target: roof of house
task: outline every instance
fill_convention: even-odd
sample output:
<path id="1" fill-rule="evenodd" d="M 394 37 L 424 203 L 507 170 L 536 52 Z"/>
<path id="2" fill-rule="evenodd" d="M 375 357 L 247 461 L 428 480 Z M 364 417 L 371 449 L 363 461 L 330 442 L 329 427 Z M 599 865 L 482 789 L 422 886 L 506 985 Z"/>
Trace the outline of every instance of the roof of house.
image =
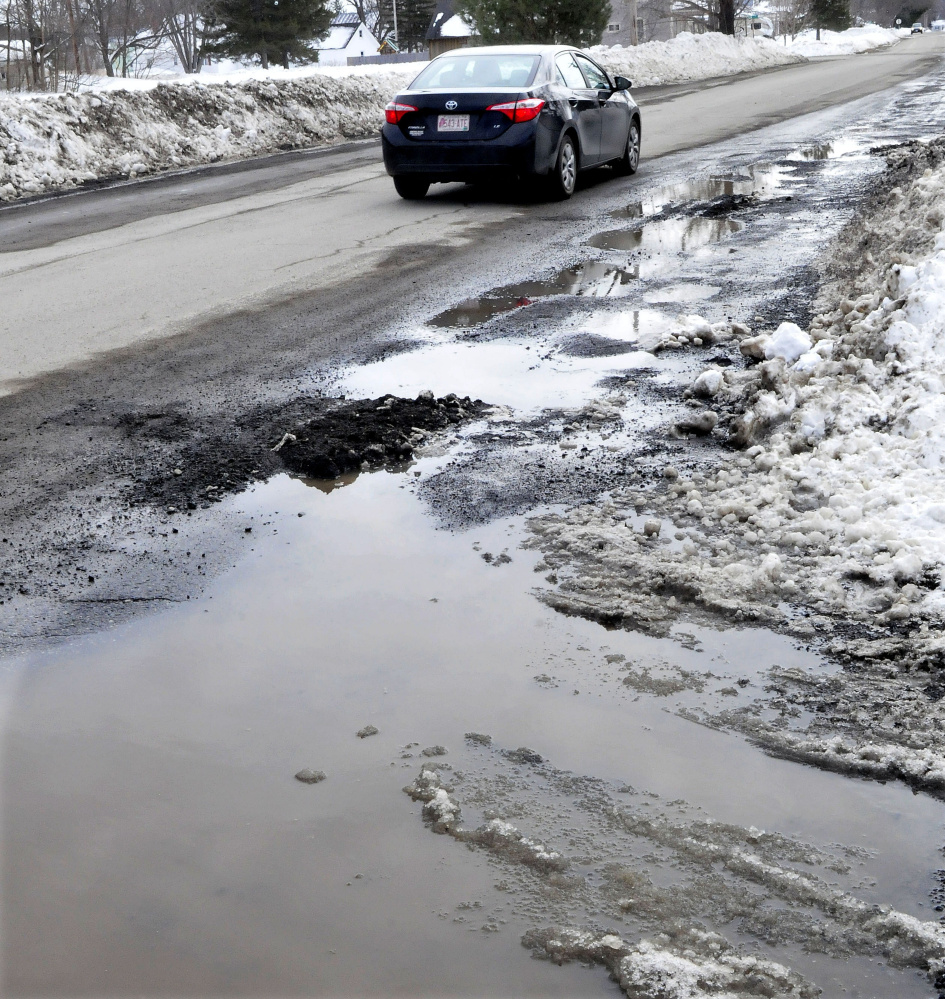
<path id="1" fill-rule="evenodd" d="M 474 33 L 470 25 L 455 11 L 454 0 L 439 0 L 426 34 L 427 41 L 441 38 L 460 37 L 470 37 Z"/>
<path id="2" fill-rule="evenodd" d="M 353 26 L 357 27 L 361 22 L 359 15 L 354 11 L 341 11 L 335 16 L 331 22 L 332 26 Z"/>
<path id="3" fill-rule="evenodd" d="M 357 29 L 358 24 L 350 25 L 340 25 L 332 24 L 327 35 L 324 38 L 313 43 L 314 48 L 321 50 L 325 50 L 344 49 L 348 45 Z"/>

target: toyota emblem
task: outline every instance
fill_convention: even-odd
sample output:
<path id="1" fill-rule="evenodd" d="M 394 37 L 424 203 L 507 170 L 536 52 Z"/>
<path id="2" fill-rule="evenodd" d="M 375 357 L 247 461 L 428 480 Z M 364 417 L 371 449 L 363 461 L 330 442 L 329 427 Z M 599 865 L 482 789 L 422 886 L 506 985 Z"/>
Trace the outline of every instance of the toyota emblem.
<path id="1" fill-rule="evenodd" d="M 453 110 L 457 109 L 458 105 L 457 101 L 451 100 L 446 102 L 445 107 L 448 110 Z"/>

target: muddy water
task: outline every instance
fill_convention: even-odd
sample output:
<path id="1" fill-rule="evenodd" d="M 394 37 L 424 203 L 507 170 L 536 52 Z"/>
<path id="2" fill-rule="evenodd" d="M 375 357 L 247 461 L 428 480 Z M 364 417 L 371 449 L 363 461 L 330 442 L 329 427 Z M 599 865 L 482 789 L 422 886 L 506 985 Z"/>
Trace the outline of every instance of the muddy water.
<path id="1" fill-rule="evenodd" d="M 442 744 L 456 769 L 477 765 L 463 737 L 470 729 L 490 734 L 498 746 L 528 745 L 563 769 L 686 801 L 723 821 L 774 829 L 814 842 L 869 846 L 854 872 L 865 896 L 922 916 L 928 875 L 938 862 L 942 807 L 897 787 L 862 784 L 766 758 L 741 740 L 683 721 L 664 697 L 638 696 L 624 685 L 607 655 L 652 664 L 668 659 L 718 676 L 717 687 L 772 665 L 810 665 L 810 658 L 780 638 L 747 632 L 698 632 L 681 645 L 559 617 L 530 597 L 532 559 L 516 550 L 521 524 L 507 521 L 458 535 L 435 531 L 404 476 L 378 473 L 328 493 L 285 478 L 235 501 L 255 531 L 242 562 L 200 601 L 20 664 L 5 726 L 3 799 L 4 993 L 10 995 L 392 994 L 573 995 L 607 992 L 602 973 L 533 962 L 518 943 L 523 928 L 554 921 L 553 913 L 513 905 L 494 864 L 422 829 L 417 807 L 399 789 L 416 775 L 422 748 Z M 813 958 L 785 947 L 781 957 L 826 985 L 839 980 L 856 995 L 925 995 L 921 982 L 862 958 Z M 304 766 L 326 771 L 326 782 L 303 786 L 292 775 Z M 514 561 L 497 565 L 482 558 L 508 550 Z M 370 722 L 380 733 L 361 741 L 354 733 Z"/>

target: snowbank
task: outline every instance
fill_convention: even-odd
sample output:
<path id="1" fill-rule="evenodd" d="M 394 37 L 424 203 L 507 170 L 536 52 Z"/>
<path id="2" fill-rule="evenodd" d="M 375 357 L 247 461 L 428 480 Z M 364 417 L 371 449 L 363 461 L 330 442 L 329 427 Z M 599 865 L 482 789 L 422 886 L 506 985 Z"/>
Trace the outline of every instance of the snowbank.
<path id="1" fill-rule="evenodd" d="M 588 51 L 609 71 L 629 78 L 636 87 L 685 82 L 766 69 L 806 61 L 803 54 L 769 40 L 736 38 L 716 33 L 696 34 L 684 32 L 667 42 L 655 41 L 634 47 L 614 46 L 595 46 Z"/>
<path id="2" fill-rule="evenodd" d="M 539 518 L 533 524 L 538 547 L 569 556 L 582 567 L 565 599 L 601 604 L 601 613 L 617 616 L 639 598 L 653 621 L 661 620 L 673 587 L 643 587 L 647 575 L 672 576 L 680 597 L 710 608 L 771 621 L 785 618 L 784 599 L 837 619 L 898 627 L 908 621 L 939 627 L 945 618 L 945 434 L 945 263 L 945 140 L 936 143 L 938 164 L 902 188 L 884 191 L 880 215 L 869 223 L 870 233 L 845 231 L 844 238 L 879 256 L 874 270 L 856 281 L 872 288 L 818 316 L 807 333 L 790 322 L 751 337 L 747 327 L 686 317 L 659 348 L 684 349 L 731 338 L 740 339 L 741 354 L 760 363 L 726 367 L 710 366 L 695 379 L 690 392 L 700 414 L 708 404 L 716 426 L 744 449 L 740 457 L 688 478 L 673 467 L 664 470 L 664 490 L 644 496 L 632 488 L 615 492 L 607 502 L 578 508 L 564 516 Z M 673 521 L 682 545 L 667 547 L 652 537 L 626 529 L 624 510 L 643 504 Z M 907 247 L 923 255 L 910 264 Z"/>
<path id="3" fill-rule="evenodd" d="M 799 34 L 788 46 L 789 51 L 811 58 L 835 57 L 856 54 L 891 45 L 899 41 L 902 36 L 896 29 L 884 28 L 873 23 L 860 27 L 854 27 L 841 32 L 822 30 L 820 40 L 817 40 L 815 30 L 807 30 Z"/>
<path id="4" fill-rule="evenodd" d="M 364 77 L 316 75 L 282 82 L 252 81 L 238 85 L 160 84 L 145 90 L 119 90 L 96 93 L 48 95 L 28 100 L 15 96 L 0 95 L 0 200 L 6 201 L 112 178 L 132 178 L 151 173 L 376 135 L 383 121 L 383 109 L 393 93 L 409 81 L 410 74 L 389 71 Z"/>

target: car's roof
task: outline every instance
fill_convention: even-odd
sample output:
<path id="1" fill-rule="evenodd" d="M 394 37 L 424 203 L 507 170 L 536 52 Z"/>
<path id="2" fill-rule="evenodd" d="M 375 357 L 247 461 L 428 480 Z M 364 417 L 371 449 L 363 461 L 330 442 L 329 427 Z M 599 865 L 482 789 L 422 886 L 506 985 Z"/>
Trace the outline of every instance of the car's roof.
<path id="1" fill-rule="evenodd" d="M 465 47 L 450 50 L 437 57 L 476 54 L 510 54 L 515 53 L 540 55 L 568 51 L 581 51 L 574 46 L 562 45 L 549 45 L 527 44 L 517 45 L 507 44 L 489 46 Z"/>

